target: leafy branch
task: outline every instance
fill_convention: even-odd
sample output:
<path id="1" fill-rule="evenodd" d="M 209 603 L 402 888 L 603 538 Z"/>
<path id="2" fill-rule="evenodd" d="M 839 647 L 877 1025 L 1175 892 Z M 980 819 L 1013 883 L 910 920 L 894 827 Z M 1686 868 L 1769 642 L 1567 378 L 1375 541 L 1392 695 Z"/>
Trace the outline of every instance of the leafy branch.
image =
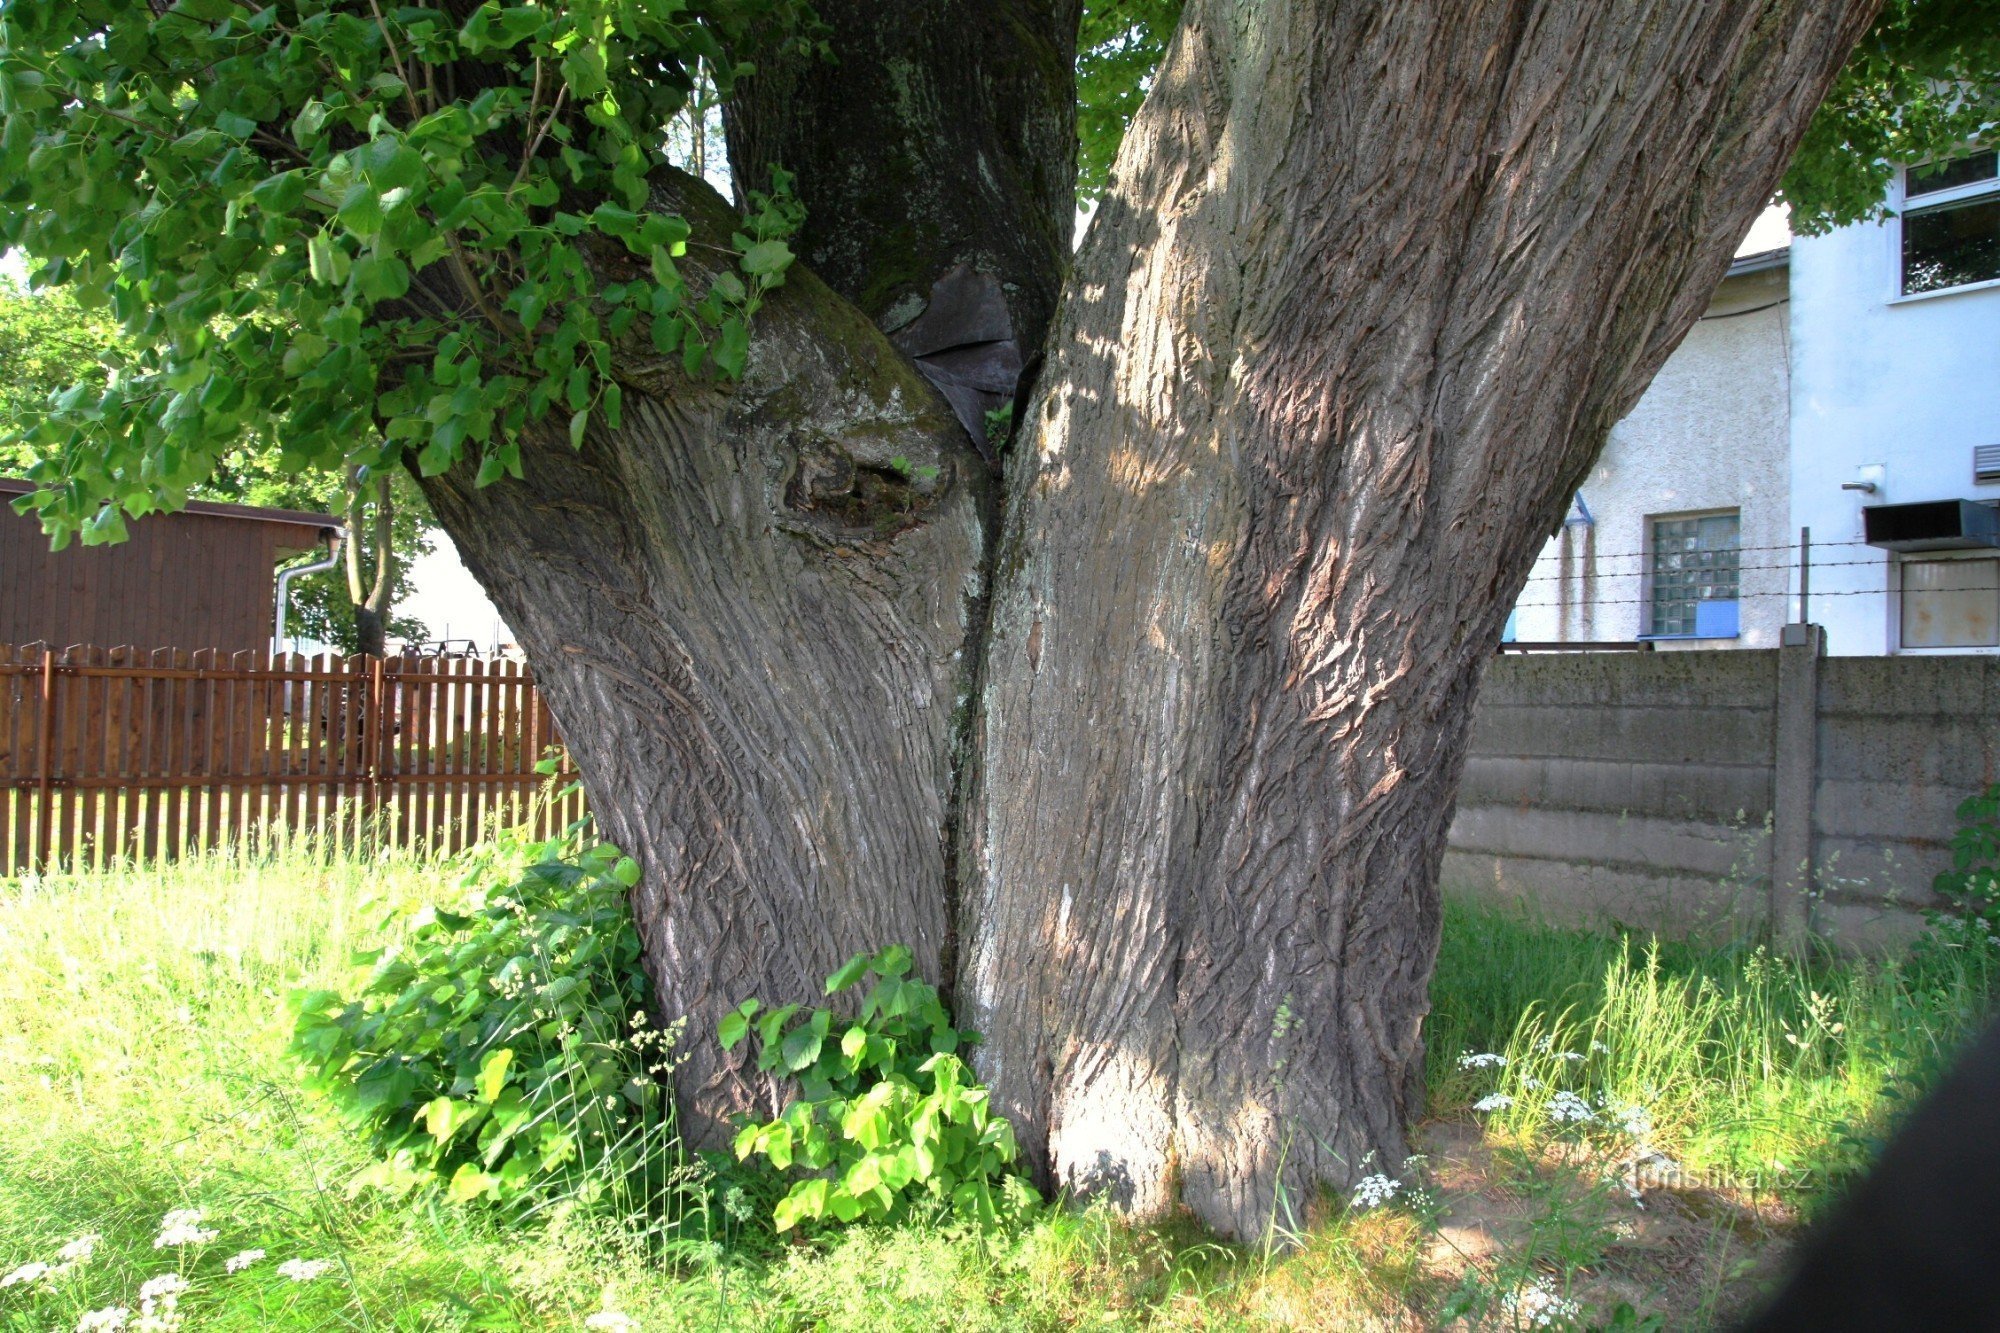
<path id="1" fill-rule="evenodd" d="M 687 219 L 651 206 L 666 130 L 703 76 L 724 92 L 750 69 L 726 53 L 751 24 L 804 22 L 801 0 L 575 0 L 551 4 L 483 3 L 459 24 L 437 9 L 370 1 L 363 16 L 337 0 L 182 0 L 163 11 L 114 0 L 51 6 L 0 0 L 0 246 L 25 252 L 39 287 L 65 287 L 115 319 L 137 352 L 107 378 L 60 394 L 9 439 L 35 451 L 38 492 L 22 501 L 58 539 L 116 540 L 122 514 L 178 506 L 251 431 L 282 440 L 289 465 L 377 471 L 407 455 L 428 476 L 475 457 L 481 486 L 520 472 L 520 439 L 554 417 L 579 446 L 591 422 L 621 425 L 616 346 L 633 336 L 679 356 L 687 375 L 737 379 L 746 367 L 749 320 L 789 267 L 798 211 L 782 172 L 754 202 L 726 267 L 697 290 L 679 268 L 692 232 Z"/>

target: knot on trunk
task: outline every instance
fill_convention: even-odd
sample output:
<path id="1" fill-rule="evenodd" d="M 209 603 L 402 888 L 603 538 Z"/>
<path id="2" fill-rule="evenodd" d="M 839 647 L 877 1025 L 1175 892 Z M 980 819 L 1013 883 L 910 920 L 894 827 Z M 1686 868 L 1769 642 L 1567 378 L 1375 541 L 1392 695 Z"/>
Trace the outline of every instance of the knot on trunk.
<path id="1" fill-rule="evenodd" d="M 796 463 L 784 489 L 784 507 L 823 535 L 845 540 L 887 540 L 925 521 L 926 514 L 949 489 L 949 461 L 893 455 L 883 458 L 857 457 L 840 442 L 822 437 L 794 441 Z"/>

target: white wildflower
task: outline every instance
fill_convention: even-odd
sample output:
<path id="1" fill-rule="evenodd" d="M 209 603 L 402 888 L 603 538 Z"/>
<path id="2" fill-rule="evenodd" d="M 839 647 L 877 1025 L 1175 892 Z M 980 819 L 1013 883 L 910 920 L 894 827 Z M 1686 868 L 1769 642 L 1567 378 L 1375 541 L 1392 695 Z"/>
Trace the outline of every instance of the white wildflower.
<path id="1" fill-rule="evenodd" d="M 638 1322 L 622 1312 L 610 1310 L 601 1310 L 586 1317 L 583 1322 L 585 1328 L 613 1330 L 617 1333 L 630 1333 L 640 1328 Z"/>
<path id="2" fill-rule="evenodd" d="M 1644 1140 L 1652 1131 L 1653 1125 L 1646 1107 L 1636 1104 L 1626 1104 L 1610 1109 L 1610 1118 L 1615 1121 L 1622 1132 L 1635 1139 Z"/>
<path id="3" fill-rule="evenodd" d="M 1532 1091 L 1541 1089 L 1543 1085 L 1540 1080 L 1527 1076 L 1523 1076 L 1520 1081 L 1522 1086 L 1526 1089 Z"/>
<path id="4" fill-rule="evenodd" d="M 1356 1184 L 1349 1206 L 1357 1210 L 1364 1210 L 1389 1203 L 1401 1188 L 1401 1182 L 1384 1174 L 1375 1174 L 1363 1178 Z"/>
<path id="5" fill-rule="evenodd" d="M 1582 1312 L 1579 1304 L 1560 1295 L 1545 1282 L 1537 1281 L 1518 1288 L 1506 1295 L 1502 1302 L 1503 1310 L 1517 1326 L 1533 1328 L 1553 1328 L 1578 1318 Z"/>
<path id="6" fill-rule="evenodd" d="M 1586 1057 L 1581 1053 L 1565 1051 L 1556 1054 L 1556 1058 L 1565 1062 L 1582 1062 Z"/>
<path id="7" fill-rule="evenodd" d="M 93 1255 L 96 1247 L 103 1237 L 95 1233 L 90 1233 L 78 1237 L 65 1245 L 58 1251 L 58 1258 L 65 1269 L 88 1261 Z"/>
<path id="8" fill-rule="evenodd" d="M 1555 1093 L 1546 1108 L 1549 1119 L 1557 1123 L 1586 1123 L 1594 1118 L 1593 1112 L 1586 1101 L 1576 1093 L 1567 1090 Z"/>
<path id="9" fill-rule="evenodd" d="M 179 1273 L 169 1272 L 158 1275 L 144 1283 L 140 1289 L 140 1318 L 137 1328 L 144 1333 L 173 1333 L 180 1328 L 183 1317 L 177 1307 L 180 1294 L 187 1290 L 190 1284 Z"/>
<path id="10" fill-rule="evenodd" d="M 252 1248 L 240 1252 L 225 1261 L 225 1272 L 233 1274 L 247 1269 L 266 1256 L 266 1250 L 259 1248 Z"/>
<path id="11" fill-rule="evenodd" d="M 190 1286 L 187 1280 L 178 1273 L 170 1272 L 158 1275 L 142 1284 L 139 1293 L 142 1303 L 174 1300 Z"/>
<path id="12" fill-rule="evenodd" d="M 1492 1093 L 1475 1102 L 1472 1108 L 1475 1112 L 1488 1113 L 1504 1110 L 1512 1106 L 1514 1099 L 1509 1095 L 1502 1093 Z"/>
<path id="13" fill-rule="evenodd" d="M 292 1259 L 279 1264 L 276 1271 L 281 1275 L 294 1282 L 305 1282 L 314 1280 L 331 1271 L 335 1266 L 333 1260 L 323 1259 Z"/>
<path id="14" fill-rule="evenodd" d="M 1610 1054 L 1610 1049 L 1604 1042 L 1593 1040 L 1590 1044 L 1589 1048 L 1592 1053 L 1597 1054 Z"/>
<path id="15" fill-rule="evenodd" d="M 8 1288 L 20 1285 L 31 1285 L 45 1279 L 53 1270 L 50 1264 L 36 1261 L 25 1264 L 0 1277 L 0 1289 Z"/>
<path id="16" fill-rule="evenodd" d="M 202 1209 L 179 1209 L 168 1212 L 161 1220 L 159 1233 L 152 1242 L 155 1249 L 212 1243 L 220 1233 L 212 1228 L 204 1228 L 199 1225 L 205 1216 Z"/>
<path id="17" fill-rule="evenodd" d="M 1508 1062 L 1502 1054 L 1488 1052 L 1475 1054 L 1469 1053 L 1459 1056 L 1458 1065 L 1460 1069 L 1493 1068 L 1504 1067 Z"/>
<path id="18" fill-rule="evenodd" d="M 76 1326 L 76 1333 L 117 1333 L 125 1328 L 131 1314 L 129 1307 L 112 1306 L 86 1312 L 79 1319 Z"/>

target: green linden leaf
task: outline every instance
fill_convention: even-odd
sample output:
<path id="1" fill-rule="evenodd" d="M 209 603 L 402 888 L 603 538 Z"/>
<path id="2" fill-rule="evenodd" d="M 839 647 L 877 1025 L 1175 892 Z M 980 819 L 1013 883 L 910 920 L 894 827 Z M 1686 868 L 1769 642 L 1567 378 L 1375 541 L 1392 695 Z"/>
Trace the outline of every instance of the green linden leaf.
<path id="1" fill-rule="evenodd" d="M 807 1068 L 818 1060 L 823 1045 L 823 1036 L 810 1025 L 802 1025 L 786 1035 L 781 1044 L 780 1057 L 785 1068 L 794 1072 Z"/>
<path id="2" fill-rule="evenodd" d="M 497 1100 L 505 1083 L 508 1070 L 514 1058 L 513 1049 L 503 1047 L 489 1053 L 482 1061 L 475 1082 L 475 1086 L 481 1101 L 490 1104 Z"/>
<path id="3" fill-rule="evenodd" d="M 830 995 L 854 985 L 864 977 L 872 962 L 871 956 L 866 954 L 856 954 L 826 980 L 824 994 Z"/>
<path id="4" fill-rule="evenodd" d="M 732 380 L 742 377 L 747 360 L 749 337 L 747 327 L 741 317 L 731 316 L 722 322 L 717 341 L 712 350 L 714 359 L 719 369 Z"/>
<path id="5" fill-rule="evenodd" d="M 675 262 L 689 251 L 690 223 L 646 208 L 664 126 L 685 107 L 686 87 L 657 73 L 708 61 L 721 88 L 736 75 L 721 37 L 746 17 L 621 5 L 580 10 L 487 0 L 453 29 L 434 10 L 392 6 L 370 18 L 341 8 L 247 9 L 235 0 L 176 0 L 171 21 L 141 7 L 91 19 L 60 9 L 8 30 L 9 58 L 0 69 L 0 176 L 16 194 L 0 218 L 0 247 L 20 248 L 44 284 L 70 288 L 81 306 L 107 312 L 134 345 L 113 391 L 95 380 L 55 399 L 32 441 L 65 457 L 60 485 L 28 500 L 58 542 L 117 540 L 126 515 L 182 501 L 237 446 L 281 437 L 287 467 L 391 464 L 407 450 L 433 476 L 476 448 L 482 485 L 519 472 L 519 435 L 560 411 L 580 445 L 591 412 L 620 430 L 623 390 L 611 379 L 614 352 L 644 321 L 657 353 L 678 356 L 690 376 L 743 374 L 758 295 L 783 280 L 799 215 L 781 176 L 745 213 L 736 263 L 691 301 Z M 585 234 L 616 242 L 646 259 L 651 273 L 598 293 Z M 532 41 L 541 63 L 521 54 L 482 61 L 482 78 L 460 96 L 438 70 Z M 580 117 L 551 115 L 549 73 L 563 80 Z M 795 0 L 748 0 L 749 9 L 789 22 Z M 437 301 L 403 304 L 418 280 Z"/>
<path id="6" fill-rule="evenodd" d="M 766 240 L 757 243 L 744 252 L 740 260 L 740 267 L 746 272 L 759 277 L 771 279 L 770 285 L 777 285 L 785 271 L 793 263 L 794 256 L 788 245 L 783 240 Z"/>

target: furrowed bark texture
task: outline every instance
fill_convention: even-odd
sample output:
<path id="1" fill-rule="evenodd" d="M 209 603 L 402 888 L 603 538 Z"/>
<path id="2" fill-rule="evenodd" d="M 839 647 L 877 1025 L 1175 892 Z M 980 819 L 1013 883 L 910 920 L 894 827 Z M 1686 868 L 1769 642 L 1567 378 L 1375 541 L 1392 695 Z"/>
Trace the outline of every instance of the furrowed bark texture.
<path id="1" fill-rule="evenodd" d="M 1001 280 L 1016 334 L 1039 340 L 1057 299 L 1072 215 L 1075 0 L 898 5 L 825 0 L 833 59 L 772 60 L 726 111 L 737 180 L 762 188 L 774 163 L 791 170 L 808 213 L 797 266 L 754 321 L 750 369 L 740 385 L 696 385 L 640 353 L 618 367 L 628 403 L 622 430 L 593 425 L 581 457 L 556 440 L 524 449 L 527 478 L 478 490 L 466 469 L 424 482 L 436 513 L 517 634 L 547 691 L 604 832 L 643 864 L 634 907 L 665 1018 L 690 1020 L 675 1090 L 685 1126 L 701 1143 L 718 1143 L 726 1114 L 777 1095 L 714 1046 L 717 1020 L 743 998 L 807 1002 L 852 954 L 905 942 L 927 979 L 948 983 L 955 938 L 952 861 L 984 616 L 997 483 L 942 399 L 882 334 L 917 315 L 937 278 L 962 262 Z M 698 237 L 726 252 L 733 219 L 712 193 L 673 172 L 661 178 L 654 206 L 695 220 Z M 717 251 L 694 248 L 684 266 L 695 273 Z"/>
<path id="2" fill-rule="evenodd" d="M 723 1116 L 773 1097 L 715 1043 L 720 1015 L 752 994 L 781 1003 L 818 998 L 824 978 L 855 953 L 905 941 L 934 978 L 947 931 L 943 829 L 962 653 L 981 584 L 983 463 L 942 401 L 866 319 L 800 268 L 758 314 L 747 374 L 734 386 L 702 385 L 637 355 L 620 365 L 627 390 L 622 429 L 593 424 L 581 454 L 552 439 L 524 448 L 525 480 L 477 488 L 464 467 L 423 483 L 436 513 L 534 662 L 605 836 L 639 859 L 645 872 L 633 904 L 664 1017 L 689 1019 L 677 1089 L 685 1128 L 705 1146 L 725 1141 Z M 690 214 L 710 241 L 728 237 L 728 210 L 705 188 L 681 180 L 656 206 Z"/>
<path id="3" fill-rule="evenodd" d="M 1438 929 L 1437 877 L 1474 695 L 1510 602 L 1604 438 L 1696 316 L 1874 5 L 1867 0 L 1398 1 L 1394 3 L 1192 0 L 1075 268 L 1009 474 L 963 882 L 962 1018 L 988 1035 L 977 1060 L 1030 1151 L 1057 1181 L 1154 1212 L 1181 1198 L 1221 1233 L 1252 1238 L 1329 1186 L 1399 1167 L 1422 1079 L 1420 1029 Z"/>

